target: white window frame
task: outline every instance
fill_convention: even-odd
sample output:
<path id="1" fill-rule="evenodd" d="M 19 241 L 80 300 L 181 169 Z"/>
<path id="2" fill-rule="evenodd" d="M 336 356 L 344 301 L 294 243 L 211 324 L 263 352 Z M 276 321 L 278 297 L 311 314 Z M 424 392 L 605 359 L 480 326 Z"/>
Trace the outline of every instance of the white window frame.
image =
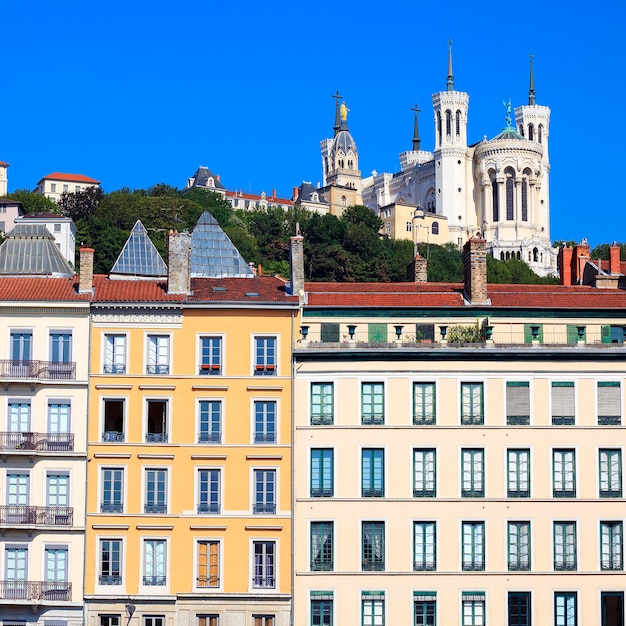
<path id="1" fill-rule="evenodd" d="M 97 555 L 97 568 L 95 576 L 95 586 L 102 594 L 105 590 L 111 593 L 111 591 L 124 592 L 126 583 L 125 552 L 125 537 L 120 535 L 110 535 L 96 535 Z M 120 541 L 120 575 L 121 581 L 120 585 L 104 585 L 100 583 L 100 579 L 102 568 L 102 558 L 101 541 Z"/>
<path id="2" fill-rule="evenodd" d="M 141 502 L 141 513 L 148 515 L 159 515 L 168 514 L 170 511 L 172 492 L 171 482 L 172 478 L 172 467 L 169 465 L 146 465 L 141 467 L 141 487 L 142 491 Z M 145 513 L 145 508 L 147 504 L 147 471 L 162 471 L 163 469 L 166 473 L 165 513 Z"/>
<path id="3" fill-rule="evenodd" d="M 97 512 L 100 513 L 103 505 L 104 485 L 103 471 L 121 470 L 122 474 L 122 513 L 125 513 L 127 509 L 127 481 L 128 467 L 127 465 L 111 464 L 112 465 L 107 464 L 98 466 L 98 507 Z M 105 513 L 107 514 L 114 515 L 120 513 Z"/>
<path id="4" fill-rule="evenodd" d="M 168 444 L 174 440 L 172 431 L 173 427 L 173 421 L 172 417 L 173 409 L 173 396 L 150 396 L 143 396 L 143 442 L 158 445 Z M 149 423 L 148 408 L 150 402 L 163 402 L 165 405 L 165 419 L 164 432 L 160 433 L 151 433 L 156 435 L 160 434 L 162 436 L 160 441 L 158 437 L 153 437 L 154 441 L 148 441 L 148 433 Z"/>
<path id="5" fill-rule="evenodd" d="M 254 445 L 266 446 L 267 445 L 278 445 L 281 441 L 280 432 L 281 422 L 280 418 L 281 414 L 281 405 L 280 398 L 276 397 L 263 397 L 255 396 L 250 398 L 250 443 Z M 275 442 L 255 442 L 256 430 L 256 402 L 273 402 L 276 408 L 275 423 Z"/>
<path id="6" fill-rule="evenodd" d="M 250 506 L 249 510 L 250 514 L 256 517 L 261 516 L 265 516 L 280 515 L 280 467 L 275 465 L 255 465 L 250 467 L 250 492 Z M 274 471 L 275 475 L 275 486 L 274 490 L 275 506 L 275 513 L 254 513 L 254 508 L 256 500 L 256 489 L 255 472 L 257 471 Z"/>
<path id="7" fill-rule="evenodd" d="M 144 374 L 154 376 L 163 375 L 172 375 L 172 357 L 173 349 L 171 332 L 161 332 L 151 331 L 144 334 L 144 353 L 145 357 Z M 152 338 L 160 339 L 162 338 L 166 339 L 165 351 L 166 352 L 164 360 L 161 353 L 162 348 L 157 341 L 156 348 L 156 361 L 152 357 Z M 148 371 L 153 367 L 154 371 Z"/>
<path id="8" fill-rule="evenodd" d="M 110 375 L 121 374 L 129 374 L 129 368 L 130 338 L 128 332 L 120 331 L 102 331 L 101 340 L 101 367 L 100 371 L 104 374 Z M 111 363 L 107 357 L 108 343 L 107 338 L 110 336 L 123 337 L 123 364 L 118 362 L 117 347 L 114 342 L 113 351 L 113 360 Z M 114 366 L 114 370 L 123 366 L 123 371 L 115 372 L 106 372 L 104 368 Z"/>
<path id="9" fill-rule="evenodd" d="M 129 396 L 115 395 L 113 396 L 100 396 L 99 400 L 100 408 L 100 417 L 99 424 L 98 441 L 105 442 L 104 436 L 106 423 L 105 420 L 105 403 L 108 401 L 121 401 L 123 405 L 122 425 L 123 429 L 122 432 L 123 436 L 120 442 L 126 442 L 128 437 L 128 433 L 127 431 L 129 423 L 128 413 L 129 401 Z M 105 431 L 108 432 L 120 432 L 118 431 Z"/>
<path id="10" fill-rule="evenodd" d="M 275 594 L 280 588 L 280 538 L 273 536 L 268 536 L 264 537 L 256 536 L 249 539 L 249 591 L 258 594 Z M 274 586 L 270 587 L 259 587 L 254 585 L 255 571 L 255 552 L 254 547 L 257 542 L 267 543 L 274 542 L 274 561 L 273 565 L 274 573 Z"/>
<path id="11" fill-rule="evenodd" d="M 140 549 L 141 558 L 139 570 L 139 585 L 140 593 L 148 595 L 161 595 L 169 593 L 171 574 L 173 570 L 170 566 L 171 562 L 170 551 L 170 544 L 169 537 L 161 536 L 151 536 L 147 535 L 140 537 L 141 544 Z M 165 585 L 144 585 L 144 579 L 146 568 L 146 541 L 161 541 L 165 543 L 164 556 L 164 567 Z"/>
<path id="12" fill-rule="evenodd" d="M 224 578 L 224 541 L 223 537 L 205 536 L 201 537 L 197 536 L 193 538 L 194 547 L 193 562 L 193 587 L 194 591 L 209 592 L 222 591 Z M 214 586 L 204 586 L 198 585 L 199 571 L 199 544 L 209 542 L 214 542 L 218 544 L 218 585 Z"/>
<path id="13" fill-rule="evenodd" d="M 258 332 L 251 335 L 251 376 L 270 377 L 276 377 L 280 376 L 280 357 L 281 353 L 280 346 L 280 334 L 276 333 L 268 333 Z M 270 372 L 268 368 L 272 365 L 267 363 L 267 355 L 265 355 L 265 362 L 262 364 L 257 362 L 256 355 L 257 339 L 274 339 L 275 345 L 275 353 L 274 357 L 275 361 L 273 368 L 273 374 L 264 372 Z M 257 374 L 257 371 L 262 372 L 262 374 Z M 263 367 L 263 369 L 257 369 L 257 367 Z"/>
<path id="14" fill-rule="evenodd" d="M 224 466 L 206 465 L 195 466 L 194 496 L 195 505 L 194 510 L 197 515 L 217 516 L 222 515 L 224 499 L 224 492 L 223 483 L 225 471 Z M 200 471 L 218 471 L 218 487 L 217 502 L 218 512 L 213 512 L 209 511 L 205 512 L 199 512 L 200 502 Z"/>
<path id="15" fill-rule="evenodd" d="M 226 335 L 222 333 L 203 332 L 196 335 L 196 360 L 195 362 L 196 374 L 201 375 L 215 375 L 224 376 L 226 373 L 225 367 L 226 341 Z M 202 358 L 202 340 L 205 339 L 219 339 L 220 351 L 218 368 L 210 368 L 203 369 Z M 214 370 L 218 373 L 213 374 L 209 373 Z"/>
<path id="16" fill-rule="evenodd" d="M 195 399 L 196 418 L 194 438 L 194 442 L 201 445 L 219 445 L 224 443 L 225 439 L 225 434 L 226 422 L 225 418 L 226 412 L 226 397 L 214 397 L 202 396 Z M 220 420 L 219 437 L 217 441 L 214 441 L 209 437 L 209 441 L 204 442 L 200 441 L 201 429 L 201 402 L 216 402 L 220 404 Z M 211 434 L 210 428 L 209 430 L 209 435 Z"/>

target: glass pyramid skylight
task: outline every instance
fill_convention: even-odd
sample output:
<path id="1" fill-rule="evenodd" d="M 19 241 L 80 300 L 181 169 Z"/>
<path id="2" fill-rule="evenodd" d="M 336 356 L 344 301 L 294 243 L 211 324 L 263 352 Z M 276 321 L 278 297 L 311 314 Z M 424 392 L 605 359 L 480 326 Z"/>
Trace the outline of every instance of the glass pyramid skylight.
<path id="1" fill-rule="evenodd" d="M 110 273 L 135 276 L 158 277 L 166 277 L 168 272 L 166 265 L 156 248 L 150 239 L 146 230 L 141 221 L 137 220 L 125 244 Z"/>

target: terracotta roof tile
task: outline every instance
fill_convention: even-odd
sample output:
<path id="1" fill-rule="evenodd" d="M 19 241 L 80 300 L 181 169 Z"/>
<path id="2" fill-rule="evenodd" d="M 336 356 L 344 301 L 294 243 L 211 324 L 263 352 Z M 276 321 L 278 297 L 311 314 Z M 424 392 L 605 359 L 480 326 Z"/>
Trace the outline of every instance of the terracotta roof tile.
<path id="1" fill-rule="evenodd" d="M 168 284 L 163 280 L 128 279 L 111 280 L 105 275 L 95 275 L 93 303 L 137 303 L 142 302 L 146 303 L 155 302 L 181 302 L 185 301 L 185 295 L 173 294 L 168 294 L 166 290 Z"/>
<path id="2" fill-rule="evenodd" d="M 261 201 L 263 196 L 255 194 L 251 194 L 235 191 L 228 191 L 224 194 L 228 197 L 239 198 L 250 200 Z M 266 194 L 265 201 L 269 203 L 277 203 L 281 204 L 290 205 L 290 206 L 294 204 L 292 200 L 271 196 Z"/>
<path id="3" fill-rule="evenodd" d="M 55 180 L 71 182 L 80 182 L 92 184 L 100 184 L 100 181 L 81 174 L 62 173 L 58 172 L 54 172 L 43 177 L 39 182 L 45 179 L 51 180 Z"/>
<path id="4" fill-rule="evenodd" d="M 88 302 L 92 294 L 77 294 L 78 277 L 55 278 L 43 277 L 0 277 L 0 301 L 32 301 L 55 302 L 59 301 L 70 302 Z"/>

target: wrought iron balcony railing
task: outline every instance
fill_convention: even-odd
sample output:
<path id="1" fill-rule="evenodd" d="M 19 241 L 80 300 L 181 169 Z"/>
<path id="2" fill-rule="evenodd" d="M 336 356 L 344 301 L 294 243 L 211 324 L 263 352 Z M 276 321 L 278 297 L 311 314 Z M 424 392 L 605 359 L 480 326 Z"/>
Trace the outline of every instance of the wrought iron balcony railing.
<path id="1" fill-rule="evenodd" d="M 19 505 L 2 505 L 0 508 L 0 525 L 5 526 L 33 525 L 38 526 L 73 526 L 73 507 L 52 506 L 46 507 L 41 506 Z"/>
<path id="2" fill-rule="evenodd" d="M 76 362 L 63 362 L 32 360 L 0 360 L 0 378 L 9 379 L 28 379 L 51 380 L 75 380 L 76 376 Z"/>
<path id="3" fill-rule="evenodd" d="M 0 599 L 7 600 L 42 601 L 67 602 L 72 600 L 72 582 L 66 582 L 28 581 L 25 580 L 0 580 Z"/>
<path id="4" fill-rule="evenodd" d="M 117 586 L 122 585 L 122 576 L 118 574 L 119 575 L 99 575 L 98 580 L 99 585 L 106 586 Z"/>
<path id="5" fill-rule="evenodd" d="M 70 452 L 74 450 L 74 433 L 48 433 L 26 432 L 0 432 L 0 450 L 4 452 L 8 450 L 17 452 L 26 451 L 51 452 Z"/>

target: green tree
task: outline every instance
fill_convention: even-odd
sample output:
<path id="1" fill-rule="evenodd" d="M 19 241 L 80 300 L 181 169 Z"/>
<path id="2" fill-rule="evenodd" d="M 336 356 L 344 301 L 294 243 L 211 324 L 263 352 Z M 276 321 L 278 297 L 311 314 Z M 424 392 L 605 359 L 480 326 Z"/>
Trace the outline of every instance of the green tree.
<path id="1" fill-rule="evenodd" d="M 104 194 L 100 187 L 90 187 L 84 190 L 73 192 L 63 192 L 57 203 L 58 208 L 64 217 L 69 217 L 76 221 L 79 219 L 86 219 L 90 216 L 95 214 L 102 199 Z"/>
<path id="2" fill-rule="evenodd" d="M 44 195 L 31 192 L 25 189 L 19 189 L 5 196 L 8 198 L 14 200 L 19 201 L 22 205 L 26 214 L 35 213 L 61 213 L 56 203 L 45 196 Z"/>

